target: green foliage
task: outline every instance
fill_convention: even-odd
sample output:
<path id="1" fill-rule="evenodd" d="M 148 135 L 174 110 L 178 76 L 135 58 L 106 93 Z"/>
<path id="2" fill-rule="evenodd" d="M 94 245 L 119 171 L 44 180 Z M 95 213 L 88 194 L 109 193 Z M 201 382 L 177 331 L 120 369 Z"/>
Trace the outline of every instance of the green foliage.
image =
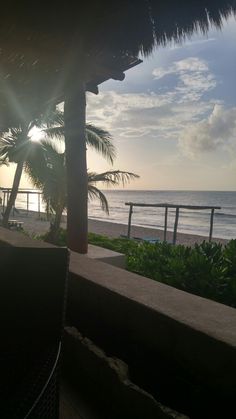
<path id="1" fill-rule="evenodd" d="M 174 246 L 167 243 L 159 243 L 155 244 L 143 243 L 136 247 L 132 248 L 127 258 L 127 266 L 128 270 L 167 284 L 188 292 L 226 304 L 231 306 L 236 307 L 236 240 L 231 240 L 224 248 L 221 244 L 205 242 L 199 245 L 197 244 L 192 248 L 180 245 Z"/>
<path id="2" fill-rule="evenodd" d="M 236 240 L 231 240 L 225 247 L 217 243 L 204 242 L 200 244 L 195 244 L 193 248 L 180 245 L 174 246 L 164 242 L 155 244 L 144 242 L 139 242 L 122 238 L 111 238 L 93 233 L 89 233 L 88 240 L 90 244 L 102 247 L 122 253 L 126 255 L 126 264 L 128 270 L 185 291 L 235 307 L 236 307 Z M 66 246 L 66 230 L 60 229 L 57 245 L 62 246 Z M 40 238 L 47 240 L 47 234 Z"/>
<path id="3" fill-rule="evenodd" d="M 130 251 L 134 248 L 138 246 L 138 243 L 124 238 L 109 238 L 109 237 L 93 233 L 89 233 L 88 236 L 88 240 L 89 244 L 91 244 L 105 248 L 122 253 L 128 255 Z M 56 244 L 59 246 L 65 246 L 67 242 L 67 237 L 66 230 L 60 228 Z M 42 239 L 46 241 L 47 241 L 49 233 L 44 234 L 46 235 L 36 237 L 39 239 Z"/>
<path id="4" fill-rule="evenodd" d="M 127 255 L 134 249 L 138 246 L 138 243 L 132 240 L 127 239 L 123 238 L 114 238 L 112 239 L 106 236 L 104 236 L 92 233 L 89 233 L 88 238 L 89 243 L 98 246 L 106 248 Z"/>

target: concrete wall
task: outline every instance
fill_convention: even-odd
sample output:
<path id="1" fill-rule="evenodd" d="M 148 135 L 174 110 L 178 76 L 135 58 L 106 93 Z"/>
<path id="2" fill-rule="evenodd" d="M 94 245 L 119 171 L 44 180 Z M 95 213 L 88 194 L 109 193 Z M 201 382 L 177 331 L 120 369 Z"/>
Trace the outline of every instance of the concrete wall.
<path id="1" fill-rule="evenodd" d="M 77 327 L 79 331 L 105 350 L 108 355 L 118 357 L 127 363 L 132 381 L 166 405 L 187 414 L 192 418 L 217 417 L 234 417 L 234 397 L 236 389 L 236 310 L 232 308 L 195 296 L 95 260 L 89 260 L 84 256 L 72 253 L 70 263 L 69 285 L 67 311 L 67 321 L 68 325 Z M 28 238 L 19 238 L 19 234 L 0 230 L 0 240 L 12 245 L 36 245 Z"/>
<path id="2" fill-rule="evenodd" d="M 92 261 L 88 265 L 83 256 L 72 254 L 70 265 L 68 320 L 70 324 L 77 326 L 80 331 L 104 348 L 108 354 L 121 358 L 129 365 L 132 381 L 136 383 L 169 406 L 170 402 L 177 410 L 199 417 L 216 414 L 221 410 L 225 417 L 227 408 L 232 409 L 236 385 L 236 313 L 235 309 L 184 292 L 114 267 Z"/>

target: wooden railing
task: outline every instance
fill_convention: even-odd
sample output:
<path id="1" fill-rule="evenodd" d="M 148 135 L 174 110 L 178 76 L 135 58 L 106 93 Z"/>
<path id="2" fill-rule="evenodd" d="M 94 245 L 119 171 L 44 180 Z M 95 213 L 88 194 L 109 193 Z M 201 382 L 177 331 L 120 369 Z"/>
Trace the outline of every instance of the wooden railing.
<path id="1" fill-rule="evenodd" d="M 35 190 L 19 189 L 17 193 L 18 196 L 18 194 L 22 194 L 26 195 L 26 210 L 28 215 L 29 209 L 29 196 L 32 195 L 37 195 L 38 197 L 38 214 L 40 217 L 41 209 L 41 204 L 40 197 L 42 194 L 42 192 Z M 0 188 L 0 190 L 3 194 L 2 206 L 3 214 L 4 212 L 11 192 L 11 188 Z M 13 210 L 13 214 L 14 216 L 15 208 L 15 202 L 14 204 Z"/>
<path id="2" fill-rule="evenodd" d="M 213 228 L 214 210 L 222 208 L 218 206 L 203 206 L 187 205 L 171 204 L 167 203 L 153 204 L 126 202 L 125 205 L 129 206 L 129 213 L 128 222 L 127 237 L 130 238 L 131 236 L 131 222 L 133 211 L 133 207 L 146 207 L 165 208 L 164 234 L 164 241 L 166 241 L 167 233 L 168 213 L 168 209 L 171 208 L 176 210 L 175 217 L 174 229 L 173 234 L 173 239 L 172 244 L 176 244 L 178 224 L 180 209 L 201 210 L 211 210 L 210 221 L 209 241 L 213 240 L 212 239 Z"/>

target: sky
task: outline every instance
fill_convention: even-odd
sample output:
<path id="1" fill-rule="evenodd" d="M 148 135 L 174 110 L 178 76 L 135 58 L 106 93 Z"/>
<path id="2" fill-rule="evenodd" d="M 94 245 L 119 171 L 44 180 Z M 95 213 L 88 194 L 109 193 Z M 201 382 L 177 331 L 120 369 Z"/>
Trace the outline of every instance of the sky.
<path id="1" fill-rule="evenodd" d="M 143 63 L 128 71 L 123 82 L 109 80 L 101 85 L 99 95 L 87 93 L 87 121 L 109 131 L 112 135 L 117 151 L 117 157 L 112 168 L 131 171 L 140 175 L 140 179 L 131 182 L 126 188 L 132 189 L 167 190 L 236 190 L 236 21 L 232 16 L 224 25 L 222 31 L 213 29 L 205 36 L 197 34 L 183 44 L 170 44 L 164 48 L 158 48 L 150 58 L 144 58 Z M 112 169 L 110 165 L 100 156 L 88 150 L 88 169 L 99 172 Z M 14 170 L 7 168 L 0 168 L 0 186 L 10 186 Z M 29 186 L 26 179 L 22 180 L 21 187 Z"/>

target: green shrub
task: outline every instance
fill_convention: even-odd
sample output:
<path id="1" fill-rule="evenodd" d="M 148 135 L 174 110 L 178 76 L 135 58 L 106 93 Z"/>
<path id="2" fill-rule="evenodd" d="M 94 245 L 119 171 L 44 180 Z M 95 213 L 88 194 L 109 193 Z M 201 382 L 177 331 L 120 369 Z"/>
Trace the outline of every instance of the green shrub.
<path id="1" fill-rule="evenodd" d="M 174 246 L 165 242 L 153 244 L 146 242 L 139 242 L 122 238 L 111 238 L 93 233 L 89 233 L 88 238 L 89 243 L 98 246 L 122 253 L 126 255 L 126 266 L 128 270 L 191 293 L 223 303 L 231 306 L 236 307 L 236 240 L 231 240 L 225 247 L 217 243 L 204 242 L 193 247 L 188 247 L 181 245 Z M 66 246 L 66 230 L 60 229 L 57 245 L 62 246 Z M 38 237 L 47 241 L 47 232 L 44 236 Z"/>
<path id="2" fill-rule="evenodd" d="M 199 245 L 197 244 L 192 248 L 181 245 L 174 246 L 167 243 L 159 243 L 155 244 L 143 243 L 132 249 L 127 257 L 127 269 L 131 271 L 175 287 L 194 294 L 236 307 L 236 240 L 231 240 L 224 248 L 221 244 L 205 242 Z"/>

